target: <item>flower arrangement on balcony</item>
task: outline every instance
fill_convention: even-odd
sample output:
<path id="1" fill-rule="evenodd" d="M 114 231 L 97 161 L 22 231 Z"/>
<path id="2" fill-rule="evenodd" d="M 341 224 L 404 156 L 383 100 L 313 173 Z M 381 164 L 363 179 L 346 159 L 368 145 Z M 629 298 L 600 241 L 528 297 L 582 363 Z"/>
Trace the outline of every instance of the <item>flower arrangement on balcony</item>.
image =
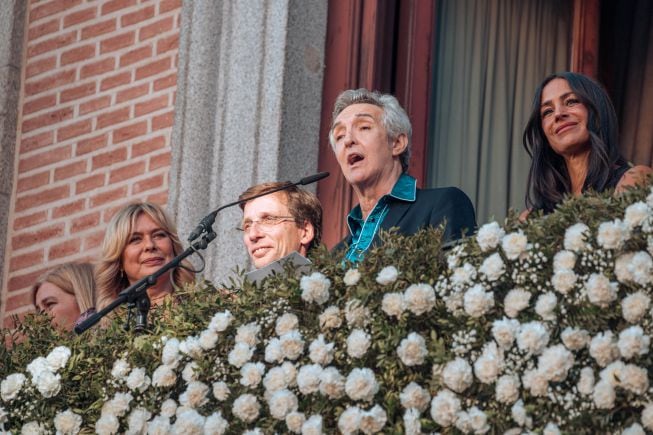
<path id="1" fill-rule="evenodd" d="M 120 318 L 110 328 L 79 337 L 58 335 L 40 315 L 28 319 L 14 332 L 5 331 L 5 340 L 23 337 L 11 348 L 0 351 L 0 426 L 11 433 L 197 433 L 302 433 L 469 433 L 538 431 L 548 434 L 579 431 L 637 433 L 653 430 L 653 395 L 650 390 L 653 274 L 653 194 L 645 187 L 618 196 L 598 195 L 569 199 L 552 215 L 532 217 L 524 224 L 511 215 L 503 226 L 491 221 L 452 249 L 442 250 L 439 230 L 427 229 L 410 238 L 391 234 L 355 268 L 321 251 L 314 256 L 313 271 L 300 277 L 291 271 L 268 278 L 259 288 L 235 279 L 218 291 L 206 282 L 179 292 L 179 303 L 154 310 L 151 334 L 136 336 L 123 331 Z"/>

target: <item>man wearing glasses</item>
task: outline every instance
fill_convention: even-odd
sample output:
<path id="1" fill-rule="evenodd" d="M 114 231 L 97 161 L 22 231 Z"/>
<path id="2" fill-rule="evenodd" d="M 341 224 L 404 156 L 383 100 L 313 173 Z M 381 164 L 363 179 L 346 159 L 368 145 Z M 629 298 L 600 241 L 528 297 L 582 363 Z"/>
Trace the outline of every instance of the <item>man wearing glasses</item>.
<path id="1" fill-rule="evenodd" d="M 322 209 L 319 201 L 316 196 L 295 186 L 291 186 L 287 189 L 257 198 L 246 202 L 240 206 L 243 211 L 243 220 L 241 225 L 238 229 L 243 232 L 243 239 L 253 264 L 258 269 L 283 258 L 296 251 L 302 256 L 306 256 L 309 250 L 320 243 L 321 237 Z M 277 189 L 287 183 L 279 182 L 271 182 L 252 186 L 239 196 L 240 200 Z"/>

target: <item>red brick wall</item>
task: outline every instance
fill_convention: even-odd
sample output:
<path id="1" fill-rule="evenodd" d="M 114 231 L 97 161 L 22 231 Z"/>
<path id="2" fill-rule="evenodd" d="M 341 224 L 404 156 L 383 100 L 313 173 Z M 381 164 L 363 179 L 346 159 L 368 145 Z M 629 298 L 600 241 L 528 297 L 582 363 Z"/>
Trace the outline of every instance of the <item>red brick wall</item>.
<path id="1" fill-rule="evenodd" d="M 29 287 L 42 272 L 61 262 L 96 258 L 104 232 L 103 228 L 117 208 L 133 200 L 146 199 L 162 204 L 166 204 L 170 161 L 170 142 L 177 74 L 177 61 L 181 0 L 31 0 L 28 9 L 19 123 L 17 136 L 14 192 L 5 257 L 8 261 L 4 280 L 3 313 L 6 326 L 10 315 L 32 310 Z"/>

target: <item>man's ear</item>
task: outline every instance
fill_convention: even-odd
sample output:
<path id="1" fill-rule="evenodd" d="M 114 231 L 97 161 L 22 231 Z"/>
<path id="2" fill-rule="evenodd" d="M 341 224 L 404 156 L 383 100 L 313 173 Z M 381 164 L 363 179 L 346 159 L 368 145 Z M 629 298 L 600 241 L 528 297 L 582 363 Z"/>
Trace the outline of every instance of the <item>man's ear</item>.
<path id="1" fill-rule="evenodd" d="M 304 221 L 304 222 L 300 227 L 301 234 L 300 235 L 300 242 L 304 251 L 302 254 L 305 255 L 308 248 L 315 236 L 315 230 L 313 224 L 308 221 Z"/>
<path id="2" fill-rule="evenodd" d="M 406 135 L 406 134 L 401 133 L 392 143 L 392 155 L 396 157 L 397 156 L 401 155 L 406 149 L 408 145 L 408 139 Z"/>

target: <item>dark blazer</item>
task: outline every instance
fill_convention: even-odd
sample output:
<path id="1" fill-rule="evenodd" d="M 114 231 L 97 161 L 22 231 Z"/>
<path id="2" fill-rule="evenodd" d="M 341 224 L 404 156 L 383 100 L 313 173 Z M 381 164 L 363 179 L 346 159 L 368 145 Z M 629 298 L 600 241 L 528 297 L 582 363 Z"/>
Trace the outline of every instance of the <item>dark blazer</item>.
<path id="1" fill-rule="evenodd" d="M 381 225 L 381 229 L 387 230 L 397 226 L 399 234 L 412 235 L 421 229 L 429 226 L 436 227 L 446 221 L 443 239 L 446 242 L 457 240 L 463 236 L 472 234 L 476 228 L 475 213 L 472 203 L 465 193 L 456 187 L 448 187 L 432 189 L 416 189 L 416 200 L 412 202 L 403 201 L 393 197 L 388 197 L 390 204 L 390 208 Z M 343 251 L 352 243 L 350 234 L 334 248 L 334 252 Z M 373 246 L 380 245 L 378 232 L 372 242 Z"/>

